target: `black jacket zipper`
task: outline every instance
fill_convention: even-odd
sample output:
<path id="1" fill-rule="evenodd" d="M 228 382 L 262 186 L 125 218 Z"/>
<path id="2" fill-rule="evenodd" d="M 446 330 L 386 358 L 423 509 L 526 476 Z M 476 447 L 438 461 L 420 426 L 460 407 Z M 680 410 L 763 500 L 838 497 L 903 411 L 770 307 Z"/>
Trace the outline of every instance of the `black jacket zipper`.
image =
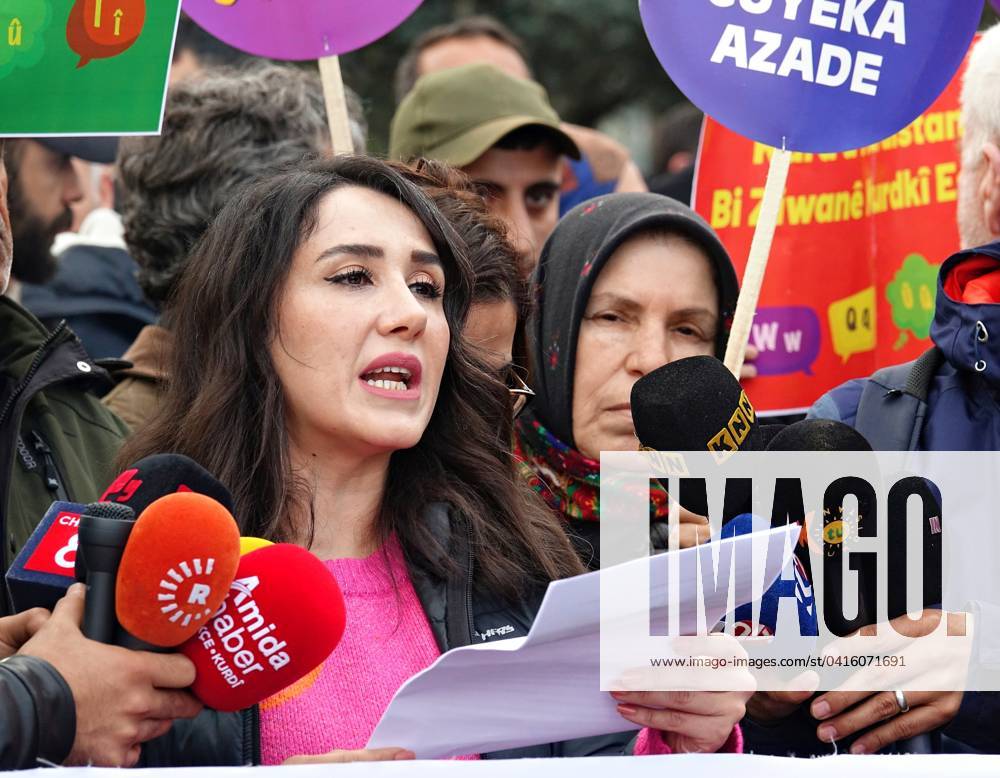
<path id="1" fill-rule="evenodd" d="M 32 435 L 34 451 L 40 456 L 43 463 L 44 475 L 47 489 L 54 495 L 57 501 L 69 501 L 69 497 L 50 448 L 39 432 L 34 431 Z"/>
<path id="2" fill-rule="evenodd" d="M 472 544 L 472 532 L 470 527 L 468 531 L 467 546 L 467 561 L 468 567 L 466 581 L 466 610 L 469 628 L 469 634 L 470 638 L 476 635 L 473 612 L 472 592 L 473 584 L 473 580 L 474 558 Z"/>
<path id="3" fill-rule="evenodd" d="M 255 705 L 242 711 L 243 732 L 242 766 L 257 766 L 261 765 L 259 707 Z"/>

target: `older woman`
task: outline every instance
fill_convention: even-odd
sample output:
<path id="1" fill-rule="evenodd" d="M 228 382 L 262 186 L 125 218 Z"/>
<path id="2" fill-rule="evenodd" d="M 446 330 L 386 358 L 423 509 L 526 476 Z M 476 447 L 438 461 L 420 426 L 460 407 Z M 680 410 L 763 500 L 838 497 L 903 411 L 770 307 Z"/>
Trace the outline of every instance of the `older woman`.
<path id="1" fill-rule="evenodd" d="M 687 206 L 656 194 L 617 194 L 585 202 L 565 216 L 545 246 L 536 274 L 539 302 L 530 329 L 530 355 L 535 398 L 516 424 L 516 451 L 533 472 L 533 486 L 564 519 L 586 563 L 599 568 L 599 458 L 601 450 L 637 450 L 630 408 L 630 392 L 637 379 L 671 361 L 697 355 L 723 355 L 739 283 L 727 252 L 709 225 Z M 654 548 L 666 548 L 667 497 L 661 489 L 651 490 L 651 538 Z M 681 545 L 691 545 L 708 537 L 705 519 L 682 511 Z"/>

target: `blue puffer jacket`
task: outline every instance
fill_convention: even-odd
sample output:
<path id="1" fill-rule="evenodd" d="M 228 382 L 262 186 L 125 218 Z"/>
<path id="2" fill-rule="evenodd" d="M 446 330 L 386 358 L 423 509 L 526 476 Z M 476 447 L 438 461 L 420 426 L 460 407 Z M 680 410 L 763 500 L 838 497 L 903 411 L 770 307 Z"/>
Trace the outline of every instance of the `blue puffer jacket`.
<path id="1" fill-rule="evenodd" d="M 923 419 L 914 426 L 910 450 L 969 451 L 1000 450 L 1000 304 L 967 304 L 950 298 L 944 291 L 945 281 L 957 266 L 973 257 L 991 257 L 1000 265 L 1000 241 L 985 246 L 957 253 L 944 263 L 939 273 L 935 317 L 929 334 L 943 357 L 929 383 Z M 835 419 L 856 427 L 879 447 L 878 440 L 892 437 L 891 430 L 875 429 L 900 415 L 892 413 L 892 405 L 902 401 L 910 370 L 904 368 L 845 383 L 821 397 L 810 410 L 809 418 Z M 956 751 L 964 747 L 990 752 L 1000 749 L 988 723 L 1000 717 L 1000 693 L 966 693 L 958 716 L 944 729 L 946 749 L 950 738 Z M 882 406 L 858 424 L 858 412 L 862 394 L 870 384 L 877 389 Z M 745 728 L 748 743 L 753 744 L 753 733 Z"/>
<path id="2" fill-rule="evenodd" d="M 937 370 L 929 386 L 926 416 L 915 446 L 916 450 L 959 451 L 1000 450 L 1000 304 L 967 304 L 950 299 L 944 292 L 944 282 L 955 267 L 971 257 L 982 256 L 994 258 L 1000 268 L 1000 241 L 953 255 L 944 264 L 939 275 L 935 317 L 930 334 L 933 341 L 943 354 L 944 361 Z M 833 419 L 855 426 L 861 394 L 870 379 L 857 379 L 844 384 L 821 397 L 809 412 L 809 417 Z M 904 387 L 883 383 L 887 393 Z"/>

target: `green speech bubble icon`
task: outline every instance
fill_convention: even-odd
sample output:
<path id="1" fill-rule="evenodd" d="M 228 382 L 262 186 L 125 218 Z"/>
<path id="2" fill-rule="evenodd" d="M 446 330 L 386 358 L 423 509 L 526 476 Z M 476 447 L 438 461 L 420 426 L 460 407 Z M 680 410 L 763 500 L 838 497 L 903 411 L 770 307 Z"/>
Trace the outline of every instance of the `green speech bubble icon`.
<path id="1" fill-rule="evenodd" d="M 894 350 L 901 350 L 909 340 L 908 331 L 919 339 L 926 339 L 929 335 L 930 327 L 934 317 L 937 279 L 941 264 L 931 265 L 923 255 L 914 253 L 906 257 L 902 265 L 886 289 L 886 297 L 891 306 L 893 323 L 900 331 L 900 337 L 894 345 Z"/>
<path id="2" fill-rule="evenodd" d="M 0 78 L 5 77 L 17 67 L 31 67 L 39 61 L 44 53 L 43 34 L 51 22 L 52 17 L 50 0 L 4 0 L 0 5 Z"/>

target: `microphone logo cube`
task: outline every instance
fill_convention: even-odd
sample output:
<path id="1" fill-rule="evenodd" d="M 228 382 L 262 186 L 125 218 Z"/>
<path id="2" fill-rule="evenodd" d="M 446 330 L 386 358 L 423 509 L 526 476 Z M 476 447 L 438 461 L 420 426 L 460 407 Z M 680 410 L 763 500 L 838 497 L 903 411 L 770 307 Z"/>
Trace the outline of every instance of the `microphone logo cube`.
<path id="1" fill-rule="evenodd" d="M 63 511 L 56 516 L 51 528 L 42 538 L 25 564 L 25 569 L 41 573 L 73 577 L 78 545 L 78 533 L 81 514 Z"/>

